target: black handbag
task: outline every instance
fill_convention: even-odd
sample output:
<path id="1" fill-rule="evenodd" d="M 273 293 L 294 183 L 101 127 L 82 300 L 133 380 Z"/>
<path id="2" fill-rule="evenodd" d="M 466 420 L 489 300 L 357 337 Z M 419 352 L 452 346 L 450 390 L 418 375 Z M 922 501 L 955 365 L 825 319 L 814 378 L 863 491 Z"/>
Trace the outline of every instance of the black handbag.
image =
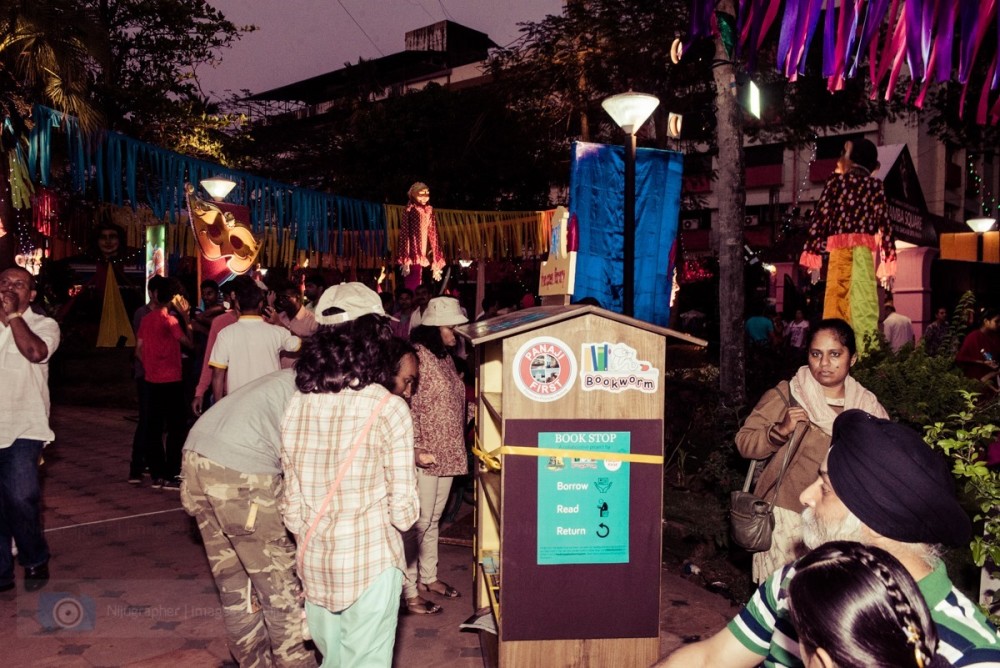
<path id="1" fill-rule="evenodd" d="M 754 471 L 758 462 L 755 460 L 751 461 L 743 488 L 732 492 L 730 514 L 732 540 L 739 546 L 751 552 L 766 551 L 770 549 L 775 521 L 773 511 L 773 506 L 784 474 L 808 426 L 808 422 L 800 422 L 796 425 L 785 454 L 780 472 L 773 490 L 773 495 L 770 502 L 764 500 L 749 491 L 752 483 Z"/>

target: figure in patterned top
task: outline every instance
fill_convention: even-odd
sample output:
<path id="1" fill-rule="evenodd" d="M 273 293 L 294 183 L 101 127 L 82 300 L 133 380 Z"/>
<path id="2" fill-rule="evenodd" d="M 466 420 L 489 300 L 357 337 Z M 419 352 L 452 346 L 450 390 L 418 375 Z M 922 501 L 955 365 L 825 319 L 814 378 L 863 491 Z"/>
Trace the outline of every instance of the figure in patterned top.
<path id="1" fill-rule="evenodd" d="M 867 138 L 846 142 L 836 174 L 828 180 L 815 210 L 807 241 L 799 262 L 818 276 L 824 250 L 829 253 L 829 260 L 823 318 L 842 318 L 852 325 L 862 346 L 867 333 L 877 331 L 879 311 L 876 279 L 888 289 L 896 271 L 895 244 L 888 217 L 888 211 L 882 182 L 871 175 L 879 167 L 877 149 Z M 873 253 L 879 252 L 880 263 L 876 273 Z"/>
<path id="2" fill-rule="evenodd" d="M 436 217 L 433 208 L 429 203 L 430 192 L 428 186 L 421 182 L 415 182 L 408 191 L 409 202 L 401 218 L 398 248 L 398 261 L 402 269 L 405 287 L 413 290 L 421 283 L 422 267 L 431 266 L 434 281 L 440 280 L 446 261 L 439 242 Z M 410 271 L 415 264 L 416 270 Z"/>

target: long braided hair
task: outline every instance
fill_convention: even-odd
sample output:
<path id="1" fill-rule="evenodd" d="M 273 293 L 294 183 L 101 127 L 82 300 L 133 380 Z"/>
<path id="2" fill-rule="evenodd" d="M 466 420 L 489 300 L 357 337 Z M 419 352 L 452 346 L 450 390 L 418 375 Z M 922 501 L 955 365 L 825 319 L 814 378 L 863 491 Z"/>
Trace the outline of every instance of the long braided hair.
<path id="1" fill-rule="evenodd" d="M 799 561 L 789 587 L 789 599 L 792 621 L 803 648 L 812 655 L 820 647 L 827 652 L 839 668 L 937 668 L 951 664 L 937 654 L 938 633 L 926 604 L 914 580 L 896 558 L 879 548 L 846 541 L 835 541 L 821 545 Z"/>

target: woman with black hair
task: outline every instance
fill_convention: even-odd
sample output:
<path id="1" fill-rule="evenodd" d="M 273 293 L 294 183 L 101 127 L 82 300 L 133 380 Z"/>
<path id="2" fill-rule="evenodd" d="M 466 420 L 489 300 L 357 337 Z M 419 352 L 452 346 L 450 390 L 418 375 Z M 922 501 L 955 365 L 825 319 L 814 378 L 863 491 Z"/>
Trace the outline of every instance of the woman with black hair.
<path id="1" fill-rule="evenodd" d="M 937 653 L 938 633 L 922 594 L 913 578 L 896 558 L 880 548 L 847 541 L 835 541 L 822 545 L 798 561 L 788 590 L 791 618 L 799 639 L 802 662 L 809 668 L 936 668 L 952 665 Z"/>
<path id="2" fill-rule="evenodd" d="M 762 583 L 769 575 L 794 559 L 802 538 L 800 494 L 815 480 L 821 463 L 830 446 L 833 421 L 842 412 L 855 407 L 879 418 L 889 417 L 875 396 L 850 376 L 850 370 L 857 360 L 857 345 L 853 328 L 841 318 L 830 318 L 817 323 L 807 340 L 807 364 L 800 367 L 792 378 L 765 392 L 735 437 L 737 448 L 744 458 L 767 461 L 753 491 L 759 497 L 772 502 L 775 522 L 770 549 L 753 554 L 753 580 Z M 793 433 L 800 422 L 804 424 L 805 432 L 794 452 L 789 452 Z M 779 485 L 778 481 L 786 457 L 787 467 Z"/>
<path id="3" fill-rule="evenodd" d="M 418 455 L 430 456 L 434 462 L 417 470 L 417 485 L 420 502 L 420 517 L 406 536 L 407 568 L 403 591 L 407 609 L 413 614 L 438 614 L 443 608 L 420 595 L 432 593 L 447 598 L 455 598 L 460 595 L 457 590 L 437 578 L 439 523 L 446 504 L 454 477 L 468 472 L 464 435 L 466 412 L 465 386 L 456 368 L 452 353 L 458 341 L 452 327 L 468 321 L 454 297 L 438 297 L 430 300 L 419 326 L 411 332 L 410 339 L 416 349 L 420 368 L 420 381 L 411 401 L 415 445 Z"/>
<path id="4" fill-rule="evenodd" d="M 392 334 L 376 293 L 357 283 L 340 285 L 325 292 L 317 307 L 317 321 L 323 326 L 306 342 L 296 366 L 296 391 L 282 421 L 282 465 L 285 483 L 282 511 L 285 524 L 296 537 L 298 572 L 303 585 L 307 621 L 312 636 L 329 665 L 391 665 L 405 560 L 401 534 L 415 522 L 419 509 L 414 476 L 413 424 L 405 401 L 386 389 L 395 363 L 388 352 Z"/>

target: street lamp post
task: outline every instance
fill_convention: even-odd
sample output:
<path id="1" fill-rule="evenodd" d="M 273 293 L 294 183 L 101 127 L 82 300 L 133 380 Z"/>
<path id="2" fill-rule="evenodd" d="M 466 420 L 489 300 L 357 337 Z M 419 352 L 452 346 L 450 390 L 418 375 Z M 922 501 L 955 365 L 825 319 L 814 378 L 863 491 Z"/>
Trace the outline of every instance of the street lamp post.
<path id="1" fill-rule="evenodd" d="M 622 129 L 626 134 L 624 145 L 625 155 L 623 229 L 623 313 L 631 318 L 634 314 L 635 236 L 636 227 L 635 214 L 635 184 L 636 132 L 649 117 L 660 102 L 655 96 L 640 93 L 628 92 L 606 98 L 602 103 L 602 107 Z"/>
<path id="2" fill-rule="evenodd" d="M 218 176 L 217 177 L 207 178 L 200 181 L 201 186 L 207 191 L 214 201 L 218 202 L 222 202 L 237 184 L 229 178 Z"/>

